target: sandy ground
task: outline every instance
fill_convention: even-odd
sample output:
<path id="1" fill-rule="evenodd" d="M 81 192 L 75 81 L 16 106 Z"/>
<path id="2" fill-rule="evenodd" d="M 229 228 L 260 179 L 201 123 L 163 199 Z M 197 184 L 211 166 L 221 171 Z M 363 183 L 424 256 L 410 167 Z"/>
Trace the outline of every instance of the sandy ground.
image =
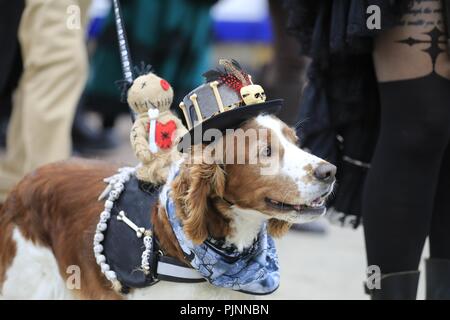
<path id="1" fill-rule="evenodd" d="M 281 286 L 276 293 L 268 297 L 272 299 L 368 299 L 363 292 L 363 282 L 365 278 L 365 257 L 363 235 L 362 229 L 352 230 L 330 225 L 324 217 L 321 222 L 326 226 L 327 232 L 323 234 L 315 234 L 295 231 L 291 231 L 288 235 L 277 241 L 277 247 L 280 259 L 281 271 Z M 118 123 L 120 143 L 119 149 L 92 158 L 103 159 L 122 165 L 134 165 L 136 162 L 128 142 L 128 131 L 131 125 L 128 117 L 123 116 Z M 419 291 L 419 298 L 423 298 L 424 277 L 422 275 Z"/>

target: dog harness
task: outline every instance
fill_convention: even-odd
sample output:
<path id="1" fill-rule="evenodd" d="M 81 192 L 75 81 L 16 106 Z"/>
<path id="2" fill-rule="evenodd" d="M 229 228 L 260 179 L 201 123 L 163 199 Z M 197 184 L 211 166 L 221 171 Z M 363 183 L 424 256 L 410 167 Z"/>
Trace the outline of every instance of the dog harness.
<path id="1" fill-rule="evenodd" d="M 94 238 L 94 252 L 97 262 L 106 278 L 114 284 L 119 281 L 124 294 L 128 293 L 129 289 L 149 287 L 161 280 L 174 282 L 195 283 L 207 281 L 216 286 L 256 295 L 270 294 L 278 288 L 280 280 L 278 259 L 273 240 L 267 232 L 267 226 L 263 225 L 253 245 L 241 252 L 235 246 L 226 244 L 225 240 L 208 238 L 203 244 L 195 245 L 184 235 L 182 223 L 175 214 L 175 206 L 170 196 L 170 182 L 163 187 L 143 183 L 137 180 L 134 168 L 121 168 L 119 173 L 104 180 L 109 184 L 99 199 L 107 198 L 104 211 L 100 215 Z M 164 205 L 172 228 L 189 266 L 179 260 L 164 255 L 154 234 L 151 222 L 151 213 L 159 201 Z"/>
<path id="2" fill-rule="evenodd" d="M 119 173 L 105 180 L 109 185 L 98 199 L 107 198 L 104 211 L 100 215 L 100 220 L 97 226 L 94 238 L 94 252 L 97 262 L 106 278 L 113 283 L 119 282 L 124 294 L 128 293 L 129 289 L 149 287 L 161 280 L 175 282 L 190 282 L 194 283 L 207 281 L 197 271 L 176 259 L 164 255 L 164 251 L 160 250 L 158 241 L 153 234 L 153 227 L 151 223 L 151 213 L 157 204 L 161 187 L 143 183 L 136 178 L 134 168 L 121 168 Z"/>

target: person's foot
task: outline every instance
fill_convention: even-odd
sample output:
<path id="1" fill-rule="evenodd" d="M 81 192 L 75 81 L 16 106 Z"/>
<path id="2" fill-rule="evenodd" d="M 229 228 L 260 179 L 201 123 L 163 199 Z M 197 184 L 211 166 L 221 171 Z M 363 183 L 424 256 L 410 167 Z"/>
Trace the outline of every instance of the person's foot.
<path id="1" fill-rule="evenodd" d="M 364 283 L 364 287 L 367 294 L 369 294 L 372 300 L 416 300 L 417 296 L 417 291 L 420 272 L 416 270 L 414 271 L 409 271 L 384 274 L 380 274 L 380 279 L 378 288 L 374 287 L 371 288 L 368 286 L 374 283 Z"/>

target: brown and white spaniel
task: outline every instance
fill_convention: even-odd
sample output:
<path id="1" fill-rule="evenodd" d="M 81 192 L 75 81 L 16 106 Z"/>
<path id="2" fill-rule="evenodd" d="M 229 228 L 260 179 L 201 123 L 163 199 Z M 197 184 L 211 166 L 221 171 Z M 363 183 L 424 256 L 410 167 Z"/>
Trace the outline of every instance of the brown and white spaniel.
<path id="1" fill-rule="evenodd" d="M 96 199 L 105 187 L 103 179 L 114 174 L 118 168 L 106 163 L 81 160 L 72 160 L 42 167 L 25 177 L 12 191 L 0 212 L 0 297 L 8 299 L 22 298 L 29 299 L 61 299 L 70 298 L 93 299 L 181 299 L 240 298 L 242 293 L 216 287 L 208 283 L 186 284 L 161 281 L 152 287 L 132 290 L 128 295 L 122 295 L 114 289 L 101 272 L 95 260 L 92 248 L 92 241 L 103 204 Z M 244 250 L 253 243 L 263 223 L 267 223 L 269 233 L 276 237 L 284 235 L 292 223 L 312 221 L 324 213 L 324 201 L 331 192 L 335 181 L 336 168 L 325 161 L 303 151 L 297 145 L 297 138 L 293 130 L 273 116 L 262 115 L 244 123 L 229 141 L 239 139 L 239 134 L 265 129 L 271 139 L 263 139 L 257 135 L 257 140 L 245 142 L 244 155 L 247 159 L 253 151 L 262 159 L 254 164 L 237 164 L 229 160 L 225 162 L 185 161 L 178 165 L 178 173 L 169 184 L 177 215 L 183 224 L 185 235 L 196 243 L 202 243 L 207 237 L 222 238 L 240 250 Z M 155 233 L 165 254 L 186 262 L 162 205 L 158 204 L 150 214 Z M 81 272 L 80 288 L 69 290 L 66 283 L 71 274 L 69 266 L 78 266 Z M 232 143 L 223 143 L 225 154 L 236 146 Z M 263 168 L 272 166 L 270 174 L 263 174 Z M 240 152 L 234 152 L 235 158 Z"/>

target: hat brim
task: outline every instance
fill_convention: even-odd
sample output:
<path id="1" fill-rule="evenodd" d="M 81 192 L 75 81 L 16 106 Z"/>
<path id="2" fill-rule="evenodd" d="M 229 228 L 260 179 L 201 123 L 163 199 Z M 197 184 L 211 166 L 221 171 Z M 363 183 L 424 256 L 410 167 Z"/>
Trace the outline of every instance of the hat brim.
<path id="1" fill-rule="evenodd" d="M 217 129 L 223 132 L 227 129 L 237 129 L 243 122 L 262 114 L 277 114 L 281 109 L 283 105 L 283 99 L 278 99 L 262 103 L 241 107 L 225 112 L 219 114 L 204 121 L 190 130 L 181 139 L 178 145 L 178 150 L 181 152 L 187 152 L 192 145 L 203 143 L 210 143 L 211 141 L 203 142 L 203 135 L 207 129 Z"/>

